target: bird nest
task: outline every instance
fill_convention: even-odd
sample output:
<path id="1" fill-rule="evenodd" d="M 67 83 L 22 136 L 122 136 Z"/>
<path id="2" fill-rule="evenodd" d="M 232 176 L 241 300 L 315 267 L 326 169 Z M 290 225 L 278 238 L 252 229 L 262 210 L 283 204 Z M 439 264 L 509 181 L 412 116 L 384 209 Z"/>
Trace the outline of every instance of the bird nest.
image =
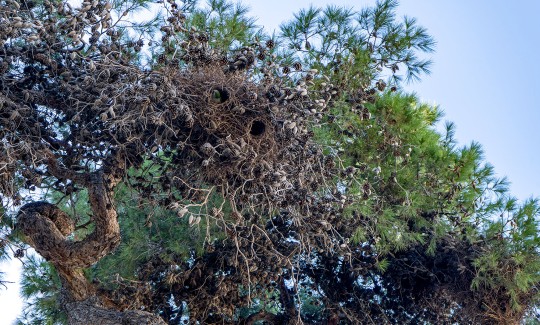
<path id="1" fill-rule="evenodd" d="M 180 73 L 177 78 L 182 86 L 181 92 L 185 94 L 185 103 L 189 109 L 189 115 L 194 117 L 194 124 L 189 133 L 191 148 L 196 150 L 200 162 L 203 167 L 202 172 L 207 180 L 227 178 L 233 175 L 238 175 L 239 169 L 242 164 L 256 165 L 269 164 L 276 160 L 279 147 L 284 145 L 275 137 L 279 130 L 279 117 L 272 113 L 268 100 L 261 95 L 261 90 L 253 84 L 238 75 L 229 77 L 218 68 L 213 71 L 200 74 L 190 74 Z M 215 78 L 208 80 L 209 75 Z"/>
<path id="2" fill-rule="evenodd" d="M 298 190 L 311 182 L 304 176 L 311 174 L 308 170 L 314 167 L 309 163 L 318 164 L 317 159 L 322 159 L 322 155 L 316 156 L 317 149 L 310 145 L 310 136 L 307 130 L 309 98 L 301 96 L 295 100 L 272 101 L 268 96 L 269 86 L 254 83 L 242 73 L 228 73 L 219 66 L 209 66 L 196 71 L 177 71 L 169 76 L 178 86 L 182 99 L 181 104 L 176 107 L 182 111 L 178 115 L 184 120 L 183 131 L 178 133 L 178 151 L 175 155 L 176 163 L 181 168 L 192 166 L 203 182 L 219 186 L 223 194 L 234 201 L 243 201 L 250 200 L 272 202 L 276 204 L 285 200 L 285 196 L 275 194 Z M 295 163 L 304 160 L 303 164 Z"/>

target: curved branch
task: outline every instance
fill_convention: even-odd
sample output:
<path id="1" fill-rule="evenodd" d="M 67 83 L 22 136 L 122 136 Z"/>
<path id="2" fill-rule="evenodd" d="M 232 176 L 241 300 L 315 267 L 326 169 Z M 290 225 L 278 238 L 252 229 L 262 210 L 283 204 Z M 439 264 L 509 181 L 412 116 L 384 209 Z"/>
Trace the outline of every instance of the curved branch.
<path id="1" fill-rule="evenodd" d="M 66 300 L 65 306 L 70 324 L 166 324 L 163 320 L 157 316 L 147 312 L 139 311 L 120 311 L 104 307 L 97 296 L 96 289 L 84 276 L 83 269 L 94 264 L 117 247 L 120 241 L 120 231 L 113 199 L 113 189 L 120 180 L 124 166 L 116 160 L 116 164 L 105 164 L 101 170 L 89 175 L 87 185 L 89 196 L 89 202 L 92 212 L 92 220 L 96 229 L 81 241 L 72 241 L 69 237 L 75 230 L 74 222 L 67 214 L 54 205 L 47 202 L 36 202 L 27 204 L 22 207 L 17 217 L 17 227 L 26 237 L 27 242 L 41 255 L 55 266 L 60 276 Z"/>
<path id="2" fill-rule="evenodd" d="M 24 205 L 20 210 L 18 217 L 18 227 L 22 230 L 28 241 L 41 255 L 56 266 L 67 268 L 85 268 L 94 264 L 111 251 L 119 244 L 120 238 L 119 226 L 117 220 L 117 215 L 113 205 L 113 191 L 107 189 L 107 180 L 97 174 L 91 181 L 88 188 L 90 205 L 93 213 L 92 220 L 95 225 L 95 231 L 82 240 L 75 242 L 66 237 L 74 231 L 74 224 L 68 215 L 52 204 L 45 202 L 36 202 Z"/>
<path id="3" fill-rule="evenodd" d="M 88 188 L 89 202 L 93 213 L 91 218 L 96 227 L 92 233 L 80 241 L 72 241 L 68 237 L 75 229 L 73 222 L 67 214 L 54 205 L 46 202 L 36 202 L 24 205 L 20 210 L 17 219 L 17 226 L 26 237 L 29 244 L 48 261 L 52 263 L 58 270 L 67 289 L 73 299 L 80 301 L 94 295 L 95 291 L 85 278 L 81 270 L 94 264 L 117 247 L 120 241 L 120 232 L 115 209 L 113 203 L 113 189 L 115 182 L 111 177 L 105 177 L 101 172 L 92 175 Z"/>

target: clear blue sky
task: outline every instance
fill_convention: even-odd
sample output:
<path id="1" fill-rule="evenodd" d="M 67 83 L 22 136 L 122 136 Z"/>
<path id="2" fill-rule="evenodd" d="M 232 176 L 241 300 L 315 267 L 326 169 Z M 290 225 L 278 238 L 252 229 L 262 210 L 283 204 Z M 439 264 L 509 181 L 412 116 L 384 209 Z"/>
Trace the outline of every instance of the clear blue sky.
<path id="1" fill-rule="evenodd" d="M 437 42 L 436 52 L 432 56 L 434 63 L 431 76 L 424 76 L 421 82 L 410 85 L 407 90 L 415 91 L 425 102 L 438 104 L 446 113 L 445 119 L 455 122 L 457 126 L 457 138 L 462 145 L 474 140 L 480 142 L 485 149 L 487 160 L 492 163 L 500 176 L 507 176 L 512 183 L 512 191 L 520 200 L 533 196 L 540 196 L 540 174 L 537 170 L 540 164 L 540 63 L 535 61 L 540 59 L 540 0 L 509 1 L 501 0 L 464 0 L 442 1 L 401 0 L 398 12 L 400 16 L 406 15 L 414 17 L 433 35 Z M 250 6 L 252 15 L 258 18 L 258 24 L 269 30 L 276 29 L 280 23 L 291 18 L 293 13 L 312 4 L 318 6 L 333 4 L 359 8 L 374 4 L 373 0 L 359 1 L 255 0 L 244 0 L 243 3 Z M 2 300 L 17 301 L 16 288 L 7 291 L 12 294 L 7 296 L 5 291 L 0 291 L 0 324 L 7 324 L 12 319 L 8 312 L 17 312 L 17 306 L 10 307 Z"/>

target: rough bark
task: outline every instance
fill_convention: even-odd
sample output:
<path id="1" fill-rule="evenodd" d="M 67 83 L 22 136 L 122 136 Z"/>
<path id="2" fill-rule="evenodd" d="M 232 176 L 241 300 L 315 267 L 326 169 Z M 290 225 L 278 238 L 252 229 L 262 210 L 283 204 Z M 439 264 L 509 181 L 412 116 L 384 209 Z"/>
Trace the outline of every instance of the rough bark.
<path id="1" fill-rule="evenodd" d="M 141 311 L 130 310 L 122 312 L 100 306 L 99 300 L 94 297 L 81 302 L 69 303 L 66 304 L 66 308 L 70 310 L 68 313 L 68 320 L 70 324 L 87 325 L 115 325 L 119 324 L 126 325 L 137 325 L 166 324 L 160 317 L 147 312 Z"/>
<path id="2" fill-rule="evenodd" d="M 17 220 L 17 226 L 25 236 L 28 243 L 48 261 L 54 265 L 60 276 L 63 288 L 63 304 L 70 324 L 166 324 L 161 318 L 148 312 L 115 310 L 106 297 L 98 297 L 95 286 L 86 279 L 83 273 L 84 269 L 94 264 L 117 247 L 120 241 L 120 231 L 114 204 L 114 188 L 121 179 L 123 168 L 120 159 L 115 159 L 113 164 L 105 165 L 102 169 L 84 177 L 79 177 L 76 181 L 88 189 L 89 202 L 92 212 L 92 220 L 95 226 L 94 230 L 90 235 L 79 241 L 70 240 L 69 235 L 73 233 L 75 226 L 70 217 L 56 206 L 46 202 L 36 202 L 24 205 L 20 210 Z M 60 169 L 56 168 L 56 172 L 61 173 Z"/>

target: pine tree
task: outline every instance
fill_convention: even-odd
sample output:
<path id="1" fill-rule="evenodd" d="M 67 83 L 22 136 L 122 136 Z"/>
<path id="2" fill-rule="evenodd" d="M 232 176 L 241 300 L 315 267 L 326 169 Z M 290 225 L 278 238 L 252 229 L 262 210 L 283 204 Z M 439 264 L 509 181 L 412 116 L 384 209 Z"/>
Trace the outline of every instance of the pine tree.
<path id="1" fill-rule="evenodd" d="M 439 109 L 419 102 L 415 96 L 400 91 L 401 80 L 416 80 L 429 70 L 430 62 L 419 57 L 433 50 L 434 40 L 412 19 L 395 19 L 396 1 L 386 0 L 359 12 L 334 6 L 302 10 L 281 27 L 281 34 L 271 38 L 258 30 L 244 7 L 224 1 L 211 1 L 203 8 L 194 1 L 165 3 L 158 17 L 135 24 L 131 12 L 152 6 L 148 2 L 85 3 L 79 12 L 62 3 L 6 3 L 7 21 L 0 38 L 5 43 L 0 81 L 11 90 L 1 92 L 2 171 L 0 189 L 7 207 L 20 207 L 14 230 L 10 218 L 1 219 L 6 232 L 14 232 L 2 240 L 21 256 L 29 243 L 47 260 L 28 255 L 22 293 L 29 298 L 21 323 L 140 322 L 265 323 L 512 323 L 535 318 L 539 266 L 537 224 L 538 202 L 532 199 L 521 204 L 508 193 L 507 180 L 495 178 L 493 167 L 484 161 L 480 144 L 457 147 L 450 122 L 444 135 L 434 130 L 442 115 Z M 26 194 L 41 195 L 47 200 L 23 205 Z M 27 16 L 42 22 L 25 26 Z"/>

